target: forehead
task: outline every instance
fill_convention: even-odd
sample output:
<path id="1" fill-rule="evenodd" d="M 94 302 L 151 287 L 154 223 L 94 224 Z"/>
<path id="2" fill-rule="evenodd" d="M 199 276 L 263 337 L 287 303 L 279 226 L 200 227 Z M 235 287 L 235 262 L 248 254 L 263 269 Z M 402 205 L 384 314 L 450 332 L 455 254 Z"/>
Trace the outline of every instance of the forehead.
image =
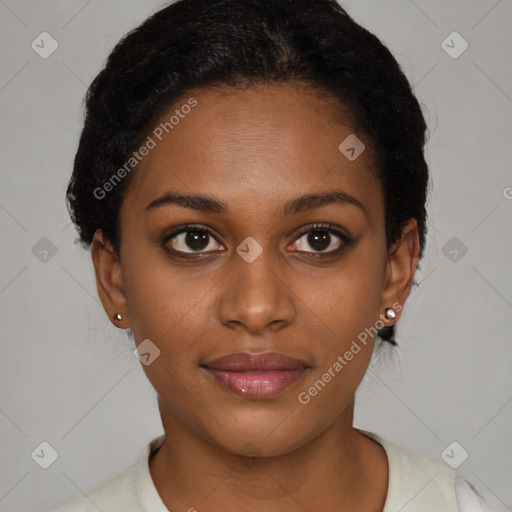
<path id="1" fill-rule="evenodd" d="M 374 177 L 372 152 L 368 140 L 355 129 L 349 112 L 339 102 L 317 90 L 293 84 L 268 84 L 242 89 L 224 88 L 199 89 L 191 91 L 179 100 L 156 122 L 147 135 L 151 138 L 153 147 L 138 165 L 125 200 L 131 208 L 141 208 L 168 190 L 177 190 L 183 193 L 212 194 L 227 203 L 243 202 L 247 206 L 259 202 L 269 206 L 287 194 L 291 197 L 300 194 L 335 188 L 343 190 L 370 205 L 381 206 L 380 187 Z"/>

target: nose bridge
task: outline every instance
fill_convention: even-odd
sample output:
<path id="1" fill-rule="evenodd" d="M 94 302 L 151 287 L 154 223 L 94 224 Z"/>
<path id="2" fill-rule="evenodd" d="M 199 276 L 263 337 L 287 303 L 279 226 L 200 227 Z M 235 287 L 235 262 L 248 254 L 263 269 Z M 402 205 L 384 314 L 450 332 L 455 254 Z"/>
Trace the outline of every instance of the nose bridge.
<path id="1" fill-rule="evenodd" d="M 280 275 L 284 263 L 274 249 L 264 246 L 248 236 L 238 247 L 233 255 L 232 268 L 221 297 L 219 310 L 221 322 L 227 324 L 232 323 L 243 324 L 248 330 L 256 332 L 264 330 L 271 324 L 287 324 L 292 321 L 295 311 L 291 292 Z"/>

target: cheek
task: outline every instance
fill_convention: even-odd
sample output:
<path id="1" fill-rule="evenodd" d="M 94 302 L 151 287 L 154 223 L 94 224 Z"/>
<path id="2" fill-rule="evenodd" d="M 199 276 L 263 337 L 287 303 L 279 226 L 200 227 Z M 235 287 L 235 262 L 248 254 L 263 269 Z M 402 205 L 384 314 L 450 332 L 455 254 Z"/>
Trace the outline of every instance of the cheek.
<path id="1" fill-rule="evenodd" d="M 357 335 L 361 330 L 374 324 L 378 319 L 382 288 L 382 270 L 373 264 L 367 265 L 360 261 L 348 262 L 328 278 L 321 281 L 311 279 L 303 282 L 299 292 L 305 305 L 320 319 L 336 334 L 346 340 Z"/>
<path id="2" fill-rule="evenodd" d="M 183 273 L 170 272 L 164 265 L 156 263 L 152 265 L 146 260 L 145 265 L 135 272 L 136 266 L 129 268 L 132 277 L 127 287 L 127 299 L 130 306 L 130 315 L 131 325 L 137 345 L 142 343 L 141 347 L 149 347 L 152 359 L 148 365 L 143 364 L 143 370 L 156 391 L 163 396 L 172 396 L 176 407 L 186 407 L 187 401 L 185 397 L 196 394 L 189 378 L 197 369 L 197 360 L 198 348 L 204 340 L 208 311 L 205 304 L 205 291 L 187 283 Z"/>
<path id="3" fill-rule="evenodd" d="M 377 270 L 369 268 L 364 272 L 347 265 L 337 278 L 330 279 L 321 292 L 312 293 L 302 289 L 308 296 L 304 313 L 309 317 L 305 321 L 310 336 L 315 339 L 313 351 L 315 356 L 316 366 L 306 385 L 301 388 L 303 400 L 309 400 L 311 404 L 304 406 L 316 411 L 322 411 L 321 417 L 338 414 L 347 405 L 365 374 L 372 355 L 376 334 L 375 323 L 379 318 L 379 274 Z"/>
<path id="4" fill-rule="evenodd" d="M 314 388 L 301 389 L 311 397 L 315 396 L 315 407 L 324 408 L 325 412 L 338 410 L 355 391 L 367 369 L 373 349 L 377 332 L 375 324 L 379 317 L 380 296 L 382 279 L 382 268 L 377 265 L 374 258 L 354 258 L 347 261 L 332 278 L 324 281 L 320 291 L 317 280 L 304 281 L 301 294 L 306 298 L 304 312 L 308 317 L 305 323 L 311 336 L 319 340 L 314 345 L 314 354 L 317 365 L 308 385 Z"/>
<path id="5" fill-rule="evenodd" d="M 130 314 L 130 318 L 136 341 L 147 338 L 154 339 L 155 343 L 163 343 L 171 338 L 180 338 L 180 334 L 191 322 L 191 318 L 199 326 L 202 322 L 201 318 L 206 314 L 203 302 L 204 289 L 186 279 L 186 273 L 175 269 L 171 270 L 169 265 L 161 255 L 157 255 L 158 251 L 153 251 L 126 259 L 123 264 L 125 272 L 125 290 Z"/>

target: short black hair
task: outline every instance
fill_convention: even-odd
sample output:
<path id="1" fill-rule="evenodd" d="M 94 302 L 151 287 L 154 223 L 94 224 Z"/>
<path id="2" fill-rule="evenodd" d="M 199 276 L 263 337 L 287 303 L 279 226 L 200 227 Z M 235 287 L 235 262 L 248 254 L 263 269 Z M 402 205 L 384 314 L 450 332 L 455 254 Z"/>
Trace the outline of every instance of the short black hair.
<path id="1" fill-rule="evenodd" d="M 119 211 L 133 172 L 100 197 L 97 192 L 127 161 L 153 123 L 190 90 L 197 88 L 283 82 L 304 83 L 337 99 L 352 115 L 357 125 L 370 141 L 377 178 L 382 187 L 385 204 L 385 228 L 388 247 L 399 238 L 406 222 L 412 218 L 417 219 L 421 258 L 424 252 L 427 219 L 426 208 L 429 174 L 424 155 L 426 124 L 419 104 L 398 62 L 376 36 L 355 22 L 337 2 L 333 0 L 179 0 L 162 8 L 125 36 L 113 49 L 104 68 L 94 79 L 87 92 L 85 104 L 85 120 L 67 192 L 67 206 L 83 246 L 89 247 L 96 229 L 101 229 L 118 254 L 120 246 Z M 394 326 L 379 329 L 380 338 L 395 345 Z"/>

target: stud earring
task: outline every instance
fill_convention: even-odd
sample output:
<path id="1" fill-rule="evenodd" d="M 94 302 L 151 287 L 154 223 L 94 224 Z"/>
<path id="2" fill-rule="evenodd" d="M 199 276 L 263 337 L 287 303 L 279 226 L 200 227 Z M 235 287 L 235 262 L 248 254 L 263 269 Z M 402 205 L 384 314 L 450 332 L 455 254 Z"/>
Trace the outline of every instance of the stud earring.
<path id="1" fill-rule="evenodd" d="M 118 314 L 114 315 L 114 320 L 121 321 L 123 318 L 121 314 L 120 313 L 116 313 Z"/>
<path id="2" fill-rule="evenodd" d="M 385 317 L 388 319 L 393 319 L 396 317 L 396 313 L 393 308 L 386 308 L 385 311 Z"/>

